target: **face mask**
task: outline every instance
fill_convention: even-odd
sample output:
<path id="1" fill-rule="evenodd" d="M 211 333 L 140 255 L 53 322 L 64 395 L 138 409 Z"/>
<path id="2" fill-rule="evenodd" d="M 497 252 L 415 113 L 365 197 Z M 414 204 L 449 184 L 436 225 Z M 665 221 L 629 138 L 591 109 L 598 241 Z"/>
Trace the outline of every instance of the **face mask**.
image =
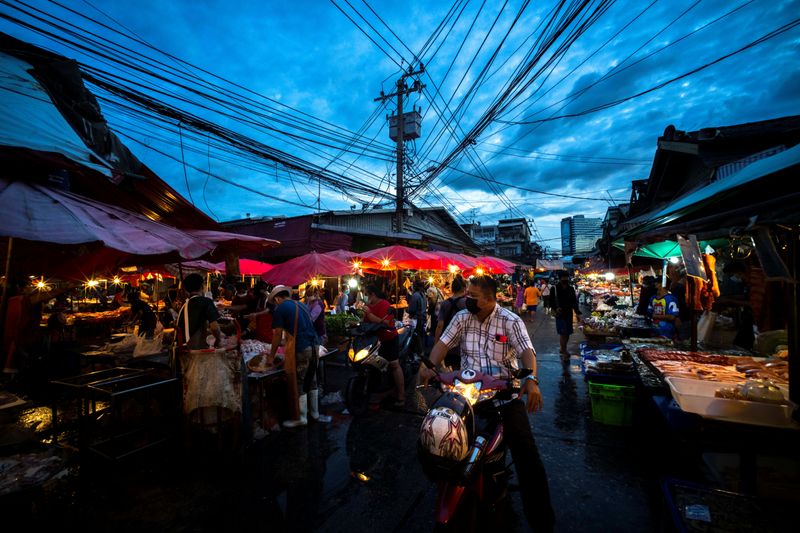
<path id="1" fill-rule="evenodd" d="M 465 299 L 465 305 L 467 310 L 472 314 L 478 314 L 481 310 L 479 305 L 477 299 L 467 296 Z"/>

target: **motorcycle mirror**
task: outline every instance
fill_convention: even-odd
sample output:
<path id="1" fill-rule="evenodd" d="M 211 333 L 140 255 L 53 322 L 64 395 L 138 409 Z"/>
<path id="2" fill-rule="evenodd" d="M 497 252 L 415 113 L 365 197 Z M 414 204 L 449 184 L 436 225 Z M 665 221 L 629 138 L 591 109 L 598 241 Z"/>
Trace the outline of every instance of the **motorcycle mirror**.
<path id="1" fill-rule="evenodd" d="M 513 372 L 513 377 L 516 379 L 521 379 L 526 377 L 532 374 L 532 370 L 530 369 L 518 369 Z"/>

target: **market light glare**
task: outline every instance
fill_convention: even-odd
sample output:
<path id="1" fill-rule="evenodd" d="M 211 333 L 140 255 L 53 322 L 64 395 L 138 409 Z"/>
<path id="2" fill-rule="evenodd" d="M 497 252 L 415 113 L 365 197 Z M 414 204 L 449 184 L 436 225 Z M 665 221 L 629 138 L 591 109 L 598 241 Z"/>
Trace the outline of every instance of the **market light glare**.
<path id="1" fill-rule="evenodd" d="M 480 276 L 484 275 L 484 271 L 485 272 L 483 268 L 482 268 L 479 267 L 475 269 L 475 273 L 479 276 Z"/>
<path id="2" fill-rule="evenodd" d="M 433 276 L 429 276 L 427 280 L 429 284 L 433 284 L 434 282 L 434 278 Z"/>
<path id="3" fill-rule="evenodd" d="M 350 278 L 348 281 L 348 285 L 352 290 L 352 288 L 356 288 L 358 286 L 358 282 L 357 279 L 354 278 Z"/>
<path id="4" fill-rule="evenodd" d="M 319 280 L 315 278 L 315 279 L 310 280 L 310 282 L 311 286 L 316 287 L 320 286 L 319 285 Z"/>
<path id="5" fill-rule="evenodd" d="M 678 264 L 680 262 L 680 258 L 676 256 L 677 257 L 671 257 L 669 260 L 670 263 L 674 265 L 674 264 Z"/>
<path id="6" fill-rule="evenodd" d="M 448 269 L 451 274 L 454 274 L 459 270 L 457 265 L 451 264 L 449 266 L 448 264 Z"/>
<path id="7" fill-rule="evenodd" d="M 121 283 L 121 280 L 119 276 L 115 276 L 112 281 L 113 284 L 117 285 Z"/>
<path id="8" fill-rule="evenodd" d="M 87 281 L 86 285 L 89 287 L 95 287 L 99 285 L 99 281 L 97 280 L 92 279 L 92 280 Z"/>
<path id="9" fill-rule="evenodd" d="M 616 277 L 614 273 L 610 272 L 608 272 L 604 274 L 604 278 L 608 281 L 613 281 L 615 278 Z"/>
<path id="10" fill-rule="evenodd" d="M 388 267 L 390 264 L 390 262 L 388 258 L 381 260 L 382 267 Z"/>

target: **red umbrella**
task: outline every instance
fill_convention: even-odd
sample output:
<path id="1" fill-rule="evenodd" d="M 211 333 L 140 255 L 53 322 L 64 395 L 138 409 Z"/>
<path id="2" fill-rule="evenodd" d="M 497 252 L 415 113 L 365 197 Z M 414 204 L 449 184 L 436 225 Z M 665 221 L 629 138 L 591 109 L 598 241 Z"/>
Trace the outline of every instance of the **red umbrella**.
<path id="1" fill-rule="evenodd" d="M 443 260 L 435 254 L 416 249 L 398 245 L 394 245 L 365 252 L 361 254 L 362 258 L 369 259 L 378 263 L 380 269 L 385 270 L 407 269 L 416 270 L 433 270 L 440 269 Z"/>
<path id="2" fill-rule="evenodd" d="M 301 284 L 318 277 L 335 277 L 353 273 L 353 266 L 340 259 L 328 255 L 312 252 L 306 255 L 292 259 L 284 263 L 276 265 L 269 271 L 261 276 L 263 280 L 273 285 L 280 284 L 292 286 Z"/>
<path id="3" fill-rule="evenodd" d="M 497 274 L 509 274 L 513 273 L 516 267 L 516 264 L 512 262 L 491 256 L 481 256 L 476 259 L 480 268 L 481 266 L 490 273 Z"/>

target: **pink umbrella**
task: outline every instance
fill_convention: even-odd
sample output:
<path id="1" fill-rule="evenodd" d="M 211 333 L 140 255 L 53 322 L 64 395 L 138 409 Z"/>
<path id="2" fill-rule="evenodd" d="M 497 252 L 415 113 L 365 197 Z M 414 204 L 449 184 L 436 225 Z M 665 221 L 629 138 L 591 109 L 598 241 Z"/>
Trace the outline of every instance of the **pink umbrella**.
<path id="1" fill-rule="evenodd" d="M 336 277 L 353 273 L 353 265 L 333 256 L 312 252 L 306 255 L 292 259 L 281 264 L 274 265 L 272 269 L 261 276 L 263 280 L 273 285 L 280 284 L 292 286 L 301 284 L 318 277 Z"/>
<path id="2" fill-rule="evenodd" d="M 452 270 L 451 265 L 457 268 L 457 270 L 464 271 L 469 271 L 476 267 L 478 263 L 476 259 L 462 254 L 442 251 L 435 251 L 434 254 L 440 257 L 445 261 L 442 270 Z"/>
<path id="3" fill-rule="evenodd" d="M 109 248 L 128 254 L 140 256 L 155 256 L 172 254 L 184 259 L 193 259 L 212 251 L 215 245 L 177 229 L 152 220 L 142 215 L 66 192 L 53 190 L 44 186 L 0 179 L 0 211 L 4 215 L 0 235 L 28 240 L 68 245 L 98 242 Z"/>
<path id="4" fill-rule="evenodd" d="M 476 259 L 479 267 L 482 267 L 490 273 L 499 274 L 510 274 L 514 272 L 516 267 L 516 264 L 512 262 L 491 256 L 481 256 Z"/>
<path id="5" fill-rule="evenodd" d="M 365 260 L 363 257 L 363 253 L 340 249 L 322 254 L 323 255 L 334 257 L 342 260 L 353 265 L 354 269 L 367 268 L 381 268 L 378 263 L 371 260 Z"/>
<path id="6" fill-rule="evenodd" d="M 250 259 L 244 259 L 240 258 L 239 261 L 241 275 L 250 276 L 259 276 L 274 268 L 273 265 Z M 215 269 L 222 273 L 226 273 L 226 265 L 224 261 L 219 263 L 214 264 Z"/>
<path id="7" fill-rule="evenodd" d="M 378 263 L 380 269 L 385 270 L 407 269 L 416 270 L 433 270 L 440 269 L 443 261 L 437 255 L 421 250 L 398 245 L 394 245 L 365 252 L 360 256 Z"/>

